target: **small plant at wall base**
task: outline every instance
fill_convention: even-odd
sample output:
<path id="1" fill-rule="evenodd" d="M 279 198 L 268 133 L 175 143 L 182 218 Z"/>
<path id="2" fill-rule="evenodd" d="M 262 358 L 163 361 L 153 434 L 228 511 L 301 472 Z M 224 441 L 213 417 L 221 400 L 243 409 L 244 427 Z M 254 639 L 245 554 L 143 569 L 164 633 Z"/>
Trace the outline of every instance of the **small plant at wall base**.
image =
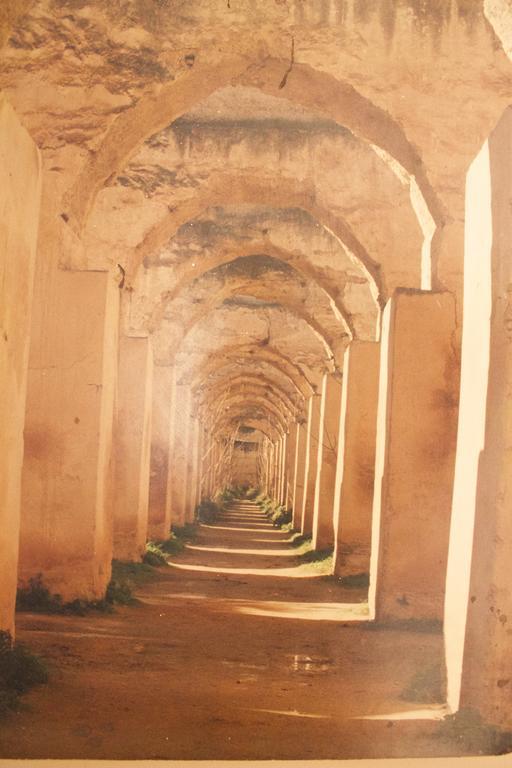
<path id="1" fill-rule="evenodd" d="M 28 612 L 55 614 L 70 614 L 83 616 L 92 610 L 106 612 L 112 610 L 111 603 L 107 599 L 90 601 L 78 598 L 72 601 L 64 602 L 60 594 L 51 593 L 48 587 L 44 584 L 42 574 L 38 574 L 17 587 L 16 610 Z"/>
<path id="2" fill-rule="evenodd" d="M 233 501 L 236 497 L 235 492 L 229 488 L 225 488 L 218 496 L 219 503 L 223 505 L 226 505 Z"/>
<path id="3" fill-rule="evenodd" d="M 16 611 L 52 614 L 70 614 L 80 616 L 84 616 L 93 611 L 105 613 L 112 612 L 114 604 L 125 605 L 135 602 L 129 584 L 113 575 L 108 585 L 103 599 L 93 600 L 77 599 L 65 602 L 60 594 L 52 593 L 44 583 L 41 573 L 19 586 L 17 592 Z"/>
<path id="4" fill-rule="evenodd" d="M 126 584 L 130 587 L 146 583 L 154 579 L 157 575 L 155 568 L 143 562 L 135 562 L 119 561 L 114 559 L 112 562 L 112 577 L 111 581 L 115 581 Z"/>
<path id="5" fill-rule="evenodd" d="M 143 564 L 158 568 L 167 564 L 167 558 L 161 547 L 161 542 L 153 541 L 149 541 L 146 545 L 146 550 L 143 557 Z"/>
<path id="6" fill-rule="evenodd" d="M 218 503 L 210 499 L 206 498 L 201 500 L 200 504 L 196 507 L 196 516 L 199 522 L 206 523 L 214 523 L 218 519 L 221 509 Z"/>
<path id="7" fill-rule="evenodd" d="M 0 715 L 4 714 L 10 710 L 16 709 L 18 702 L 19 696 L 36 686 L 48 682 L 48 674 L 47 667 L 41 659 L 33 654 L 21 643 L 14 644 L 10 632 L 0 631 Z"/>
<path id="8" fill-rule="evenodd" d="M 193 523 L 187 523 L 182 526 L 172 526 L 170 533 L 170 538 L 174 537 L 185 544 L 186 542 L 195 540 L 198 534 L 197 525 Z"/>
<path id="9" fill-rule="evenodd" d="M 184 526 L 171 530 L 168 538 L 164 540 L 152 541 L 147 542 L 145 554 L 143 558 L 143 563 L 150 566 L 158 568 L 166 565 L 168 561 L 168 556 L 175 556 L 183 552 L 186 546 L 187 541 L 193 540 L 197 534 L 196 526 L 192 524 L 187 524 Z"/>
<path id="10" fill-rule="evenodd" d="M 278 505 L 272 512 L 269 516 L 272 522 L 273 526 L 278 528 L 291 523 L 292 519 L 292 514 L 291 510 L 287 510 L 284 506 Z"/>
<path id="11" fill-rule="evenodd" d="M 292 511 L 265 495 L 258 495 L 256 501 L 264 513 L 271 521 L 275 527 L 280 528 L 278 527 L 288 526 L 292 523 L 293 515 Z"/>

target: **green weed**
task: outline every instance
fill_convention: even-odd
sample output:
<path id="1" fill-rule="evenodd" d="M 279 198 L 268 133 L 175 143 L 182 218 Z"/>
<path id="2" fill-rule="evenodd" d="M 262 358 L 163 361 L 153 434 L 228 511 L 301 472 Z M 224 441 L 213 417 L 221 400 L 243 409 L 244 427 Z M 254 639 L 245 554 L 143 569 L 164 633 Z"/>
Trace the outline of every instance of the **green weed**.
<path id="1" fill-rule="evenodd" d="M 196 509 L 196 516 L 199 521 L 208 524 L 215 523 L 217 520 L 222 509 L 221 504 L 207 498 L 201 500 Z M 221 501 L 222 503 L 222 496 Z"/>
<path id="2" fill-rule="evenodd" d="M 43 581 L 42 573 L 30 578 L 27 583 L 19 585 L 17 592 L 16 605 L 16 611 L 55 614 L 70 614 L 83 616 L 91 611 L 110 612 L 112 603 L 107 599 L 91 601 L 77 598 L 71 601 L 64 602 L 60 594 L 51 593 Z"/>
<path id="3" fill-rule="evenodd" d="M 36 686 L 48 682 L 48 671 L 45 664 L 41 659 L 30 652 L 24 645 L 19 643 L 13 644 L 10 632 L 0 631 L 0 714 L 4 714 L 8 711 L 16 708 L 19 696 Z"/>
<path id="4" fill-rule="evenodd" d="M 341 583 L 343 587 L 352 588 L 364 588 L 369 586 L 369 573 L 359 573 L 357 574 L 353 574 L 346 576 L 341 576 Z"/>

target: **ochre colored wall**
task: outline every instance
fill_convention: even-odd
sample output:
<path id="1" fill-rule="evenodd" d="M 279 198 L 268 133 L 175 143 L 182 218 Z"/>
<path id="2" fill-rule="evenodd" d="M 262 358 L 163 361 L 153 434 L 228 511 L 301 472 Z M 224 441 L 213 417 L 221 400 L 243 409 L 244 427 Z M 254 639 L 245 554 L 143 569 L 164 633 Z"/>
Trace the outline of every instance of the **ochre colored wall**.
<path id="1" fill-rule="evenodd" d="M 0 622 L 0 629 L 13 630 L 17 571 L 20 505 L 20 488 L 23 451 L 23 437 L 31 309 L 41 187 L 40 158 L 38 150 L 7 100 L 0 93 L 0 371 L 2 395 L 0 399 L 0 453 L 2 461 L 0 476 Z"/>

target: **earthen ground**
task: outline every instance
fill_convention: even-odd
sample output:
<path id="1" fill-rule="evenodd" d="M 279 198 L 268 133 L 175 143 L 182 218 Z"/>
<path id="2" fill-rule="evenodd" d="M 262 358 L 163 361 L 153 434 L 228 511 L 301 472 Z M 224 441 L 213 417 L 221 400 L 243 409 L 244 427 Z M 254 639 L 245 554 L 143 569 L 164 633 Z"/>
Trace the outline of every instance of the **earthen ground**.
<path id="1" fill-rule="evenodd" d="M 364 609 L 365 590 L 346 588 L 311 565 L 306 569 L 290 542 L 290 534 L 272 528 L 260 513 L 243 505 L 233 509 L 213 526 L 201 526 L 196 541 L 152 582 L 138 589 L 139 604 L 116 609 L 115 614 L 81 617 L 20 614 L 17 620 L 17 637 L 49 661 L 51 675 L 49 684 L 24 696 L 24 708 L 0 724 L 0 758 L 167 759 L 318 759 L 450 755 L 462 754 L 459 746 L 440 737 L 436 720 L 360 719 L 423 708 L 423 702 L 406 702 L 401 696 L 417 672 L 430 668 L 442 658 L 442 635 L 434 632 L 413 632 L 343 620 Z M 337 604 L 354 604 L 344 614 Z M 239 552 L 244 549 L 261 550 L 261 554 Z M 296 575 L 279 576 L 283 568 Z"/>

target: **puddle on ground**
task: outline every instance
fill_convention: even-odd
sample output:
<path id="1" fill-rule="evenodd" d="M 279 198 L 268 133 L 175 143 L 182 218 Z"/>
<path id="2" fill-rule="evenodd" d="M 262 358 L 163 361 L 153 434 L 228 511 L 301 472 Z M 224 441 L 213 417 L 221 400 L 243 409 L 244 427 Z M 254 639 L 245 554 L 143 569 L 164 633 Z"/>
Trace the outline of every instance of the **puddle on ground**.
<path id="1" fill-rule="evenodd" d="M 319 657 L 296 654 L 291 657 L 292 661 L 291 666 L 293 671 L 299 673 L 318 674 L 330 672 L 335 664 L 334 660 L 324 657 Z"/>

